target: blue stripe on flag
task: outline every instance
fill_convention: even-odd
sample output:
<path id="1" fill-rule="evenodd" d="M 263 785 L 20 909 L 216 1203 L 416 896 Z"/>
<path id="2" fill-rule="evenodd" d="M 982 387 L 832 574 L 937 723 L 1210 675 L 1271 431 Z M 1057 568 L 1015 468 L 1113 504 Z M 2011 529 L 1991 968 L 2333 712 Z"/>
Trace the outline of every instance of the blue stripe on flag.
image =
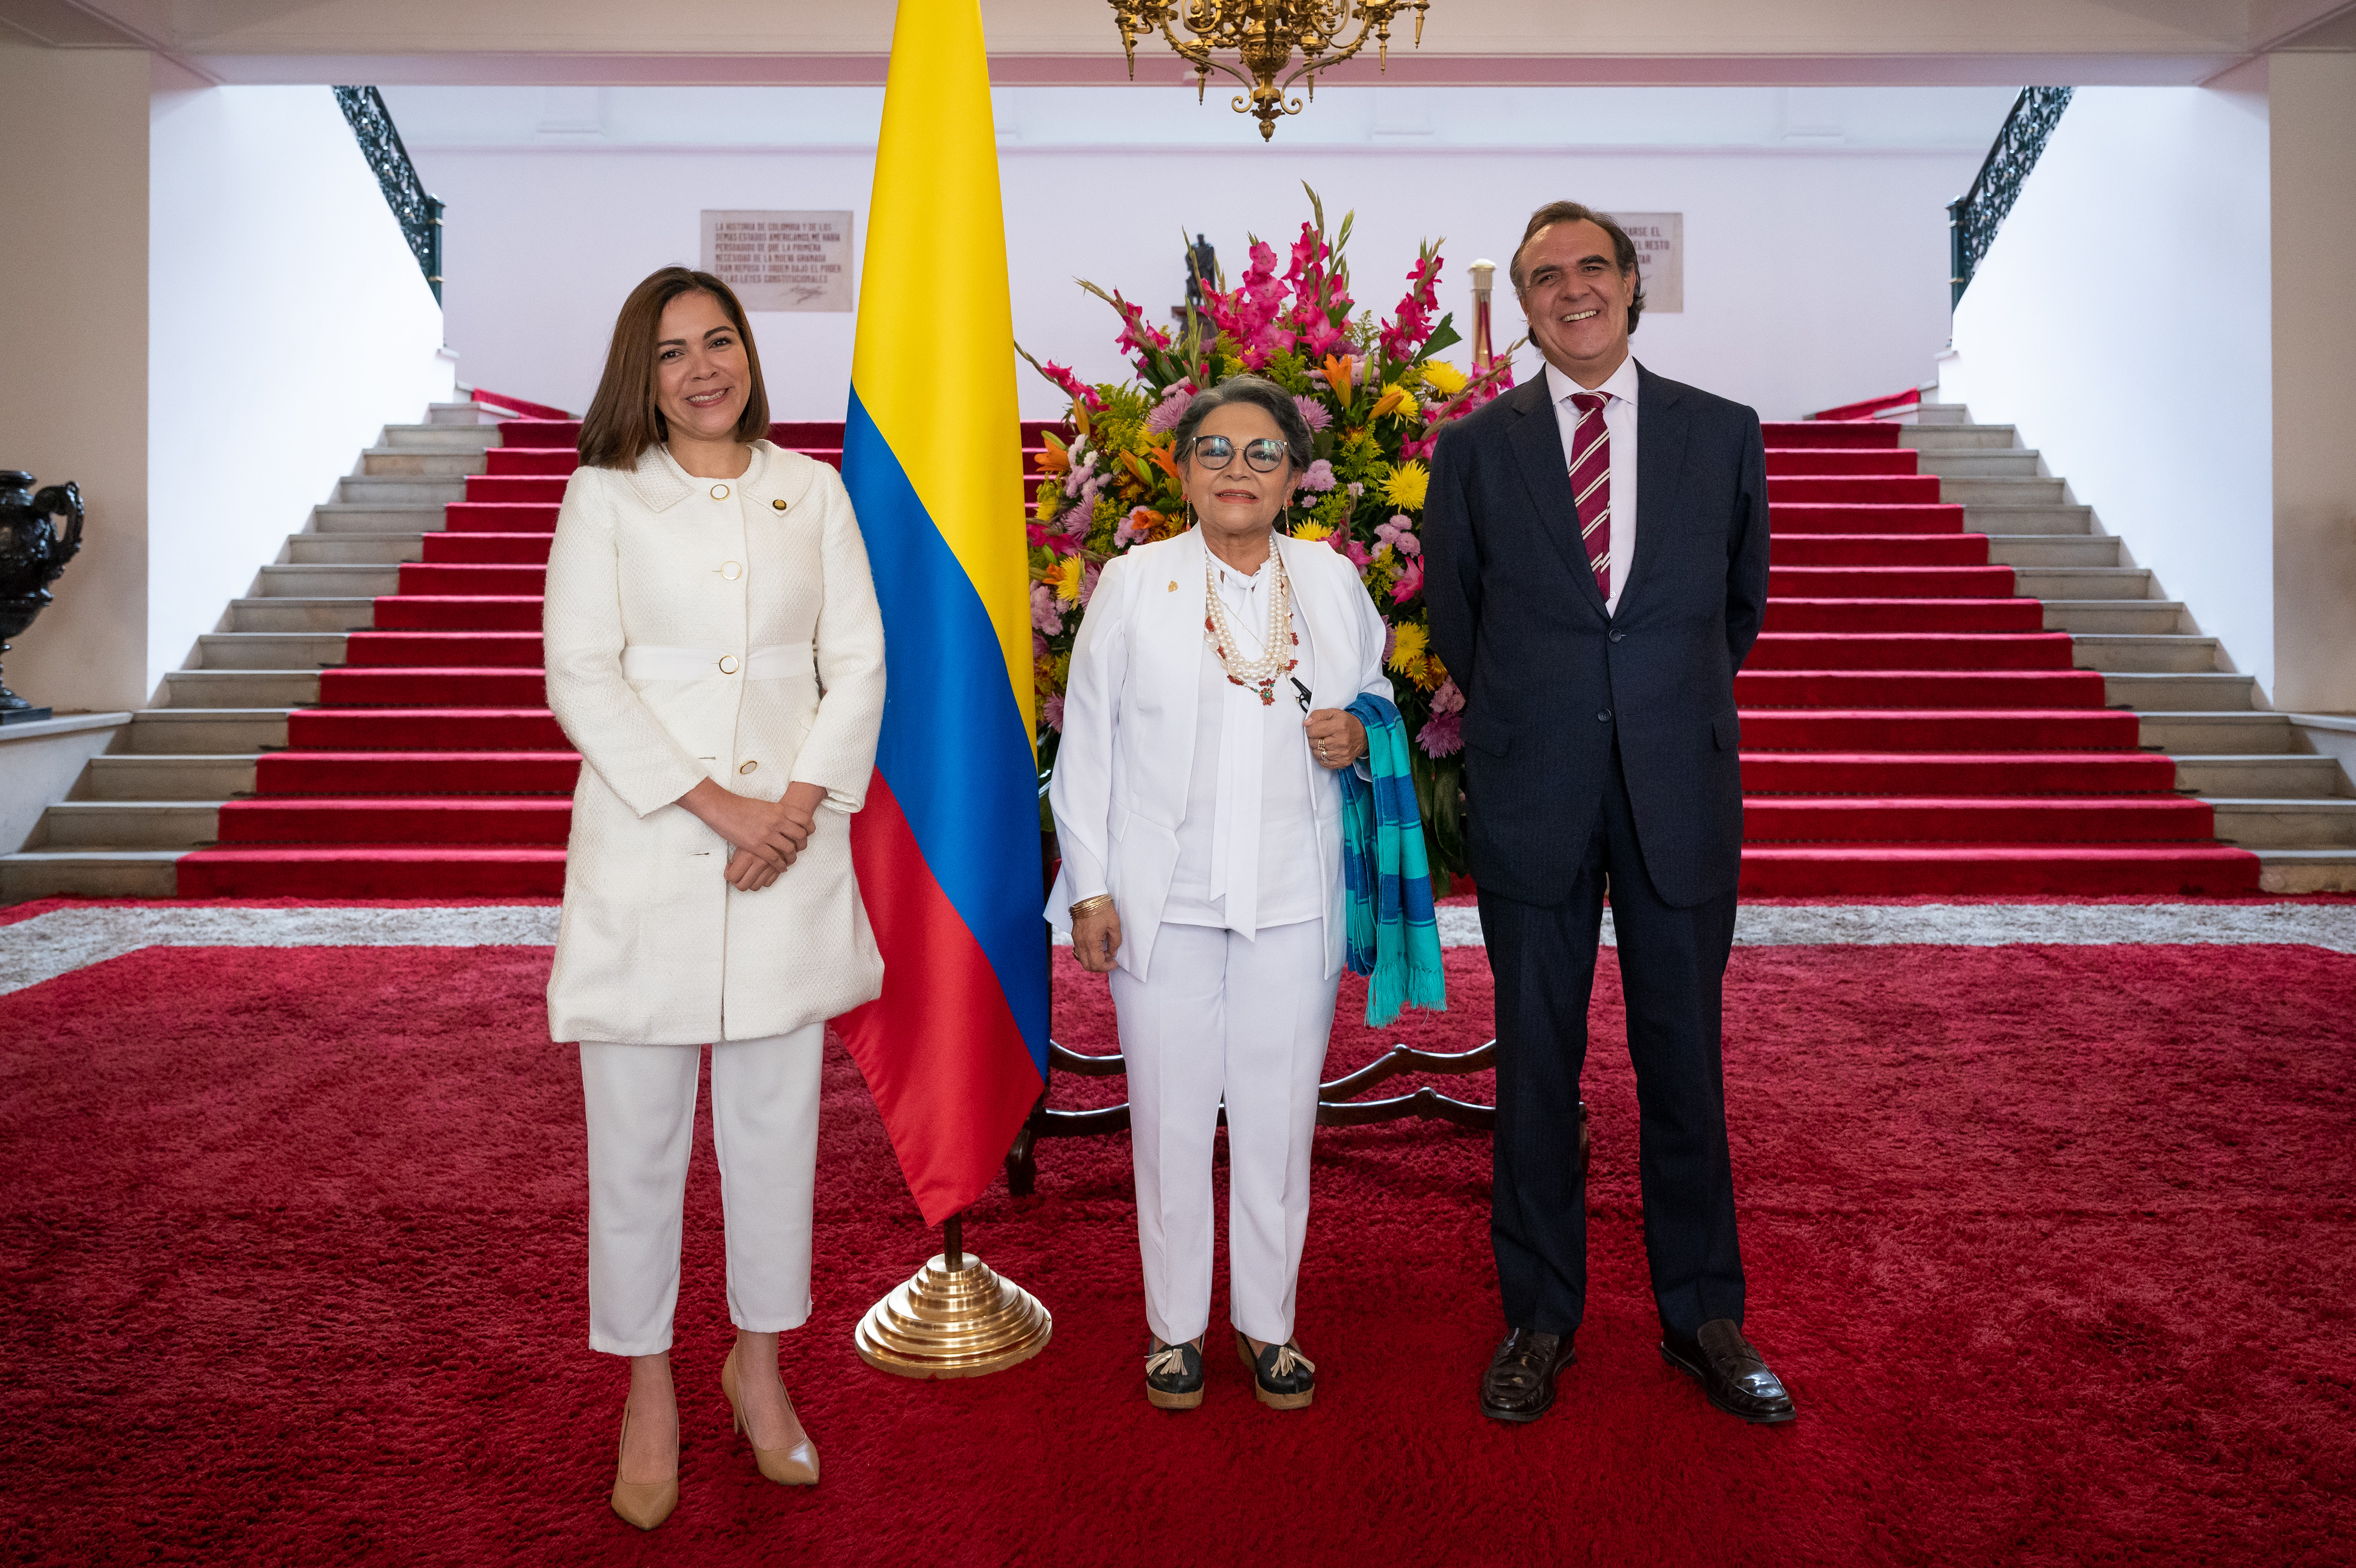
<path id="1" fill-rule="evenodd" d="M 866 544 L 884 626 L 889 683 L 876 764 L 896 797 L 926 864 L 991 965 L 1043 1079 L 1047 1070 L 1048 972 L 1036 955 L 1043 931 L 1036 768 L 997 634 L 965 567 L 942 536 L 854 389 L 846 421 L 843 473 Z M 905 959 L 887 951 L 886 965 Z"/>

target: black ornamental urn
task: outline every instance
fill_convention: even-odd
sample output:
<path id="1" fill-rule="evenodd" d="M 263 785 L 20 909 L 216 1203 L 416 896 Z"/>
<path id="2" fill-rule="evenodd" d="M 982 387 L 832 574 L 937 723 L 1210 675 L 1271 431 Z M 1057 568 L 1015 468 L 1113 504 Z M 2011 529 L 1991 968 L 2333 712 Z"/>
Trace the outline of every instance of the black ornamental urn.
<path id="1" fill-rule="evenodd" d="M 84 510 L 78 486 L 71 482 L 33 489 L 34 476 L 27 472 L 0 470 L 0 658 L 5 658 L 9 639 L 22 635 L 53 598 L 48 590 L 80 548 Z M 0 682 L 0 725 L 49 718 L 51 709 L 34 706 Z M 69 520 L 62 532 L 53 525 L 51 519 L 61 514 Z"/>

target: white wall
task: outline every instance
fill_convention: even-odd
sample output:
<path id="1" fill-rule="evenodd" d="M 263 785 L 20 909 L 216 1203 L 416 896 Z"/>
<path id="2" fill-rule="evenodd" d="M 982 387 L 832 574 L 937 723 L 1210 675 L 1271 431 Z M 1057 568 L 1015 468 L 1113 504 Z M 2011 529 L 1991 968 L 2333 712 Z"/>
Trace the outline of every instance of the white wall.
<path id="1" fill-rule="evenodd" d="M 2356 714 L 2356 313 L 2348 299 L 2356 242 L 2356 52 L 2320 52 L 2277 55 L 2271 60 L 2269 91 L 2272 156 L 2274 336 L 2274 535 L 2278 707 Z M 2356 757 L 2356 735 L 2336 730 L 2335 756 Z"/>
<path id="2" fill-rule="evenodd" d="M 215 628 L 229 599 L 246 594 L 259 564 L 274 559 L 285 534 L 299 530 L 387 424 L 421 421 L 428 403 L 452 397 L 452 366 L 442 354 L 442 315 L 334 96 L 325 87 L 234 87 L 156 92 L 151 106 L 150 337 L 146 379 L 150 449 L 146 689 L 184 662 L 198 635 Z"/>
<path id="3" fill-rule="evenodd" d="M 2261 81 L 2233 90 L 2190 88 L 2083 89 L 2073 98 L 1954 317 L 1954 357 L 1942 369 L 1941 399 L 1969 403 L 1976 420 L 2013 424 L 2129 551 L 2269 694 L 2276 684 L 2268 102 Z"/>
<path id="4" fill-rule="evenodd" d="M 1564 195 L 1608 209 L 1685 213 L 1687 313 L 1647 317 L 1635 345 L 1646 363 L 1783 417 L 1920 382 L 1947 335 L 1945 204 L 1969 182 L 2010 94 L 1980 90 L 1817 92 L 1762 89 L 1395 94 L 1329 91 L 1263 147 L 1251 123 L 1183 92 L 1069 89 L 999 92 L 1001 164 L 1016 333 L 1025 348 L 1100 380 L 1119 373 L 1113 315 L 1074 285 L 1076 276 L 1122 291 L 1162 317 L 1183 286 L 1181 233 L 1207 232 L 1232 277 L 1242 271 L 1247 231 L 1282 244 L 1308 214 L 1302 181 L 1318 188 L 1333 220 L 1355 209 L 1354 293 L 1385 312 L 1398 300 L 1419 239 L 1447 240 L 1442 304 L 1468 316 L 1465 263 L 1482 255 L 1505 263 L 1532 208 Z M 663 90 L 573 90 L 517 103 L 523 90 L 404 89 L 388 94 L 428 185 L 448 203 L 448 330 L 472 383 L 580 411 L 594 388 L 615 311 L 629 287 L 656 265 L 696 259 L 703 208 L 851 209 L 864 238 L 878 95 L 857 90 L 735 90 L 666 100 Z M 755 319 L 777 417 L 840 418 L 845 403 L 853 317 L 778 314 Z M 1025 368 L 1020 377 L 1026 415 L 1060 413 L 1054 391 Z M 1501 346 L 1522 329 L 1509 297 L 1498 308 Z M 749 145 L 767 129 L 808 145 Z"/>
<path id="5" fill-rule="evenodd" d="M 56 600 L 5 657 L 5 681 L 30 702 L 59 710 L 124 709 L 141 704 L 147 690 L 145 627 L 137 612 L 147 589 L 145 364 L 147 349 L 148 138 L 149 59 L 131 50 L 54 50 L 11 44 L 0 27 L 0 210 L 11 218 L 0 274 L 0 467 L 30 469 L 41 484 L 78 482 L 89 513 L 82 550 L 52 589 Z"/>

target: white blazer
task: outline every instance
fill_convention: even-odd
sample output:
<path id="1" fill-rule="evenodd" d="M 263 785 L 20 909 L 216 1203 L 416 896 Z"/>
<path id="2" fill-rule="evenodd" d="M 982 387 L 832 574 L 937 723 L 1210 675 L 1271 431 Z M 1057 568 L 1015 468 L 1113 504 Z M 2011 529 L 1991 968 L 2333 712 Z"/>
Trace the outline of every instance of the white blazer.
<path id="1" fill-rule="evenodd" d="M 1115 961 L 1142 981 L 1146 976 L 1179 856 L 1177 835 L 1188 798 L 1200 694 L 1206 551 L 1196 531 L 1133 549 L 1104 567 L 1075 641 L 1049 796 L 1062 862 L 1045 912 L 1055 930 L 1070 933 L 1069 905 L 1106 891 L 1112 894 L 1124 937 Z M 1273 541 L 1289 575 L 1311 652 L 1312 708 L 1344 708 L 1363 692 L 1393 697 L 1382 668 L 1387 629 L 1354 565 L 1328 546 L 1277 535 Z M 1314 789 L 1319 871 L 1325 886 L 1326 977 L 1339 974 L 1346 949 L 1340 780 L 1327 776 Z"/>
<path id="2" fill-rule="evenodd" d="M 774 1036 L 834 1016 L 881 993 L 882 964 L 853 875 L 849 817 L 863 806 L 880 733 L 885 680 L 883 626 L 859 527 L 842 481 L 828 466 L 759 441 L 745 476 L 725 482 L 691 478 L 659 446 L 629 472 L 582 467 L 570 479 L 551 552 L 543 627 L 549 705 L 584 759 L 574 798 L 562 914 L 548 993 L 553 1040 L 688 1045 Z M 807 849 L 774 885 L 741 894 L 723 879 L 730 846 L 676 800 L 707 777 L 738 793 L 775 801 L 793 780 L 822 785 L 828 796 Z"/>

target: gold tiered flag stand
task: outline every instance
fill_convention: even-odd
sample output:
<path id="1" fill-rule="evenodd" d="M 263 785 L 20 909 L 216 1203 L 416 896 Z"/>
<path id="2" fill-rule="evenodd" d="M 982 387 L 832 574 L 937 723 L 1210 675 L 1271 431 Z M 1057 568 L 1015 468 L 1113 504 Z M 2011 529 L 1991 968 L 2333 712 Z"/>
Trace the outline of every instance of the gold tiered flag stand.
<path id="1" fill-rule="evenodd" d="M 1047 1346 L 1053 1331 L 1052 1315 L 1026 1290 L 1000 1276 L 961 1247 L 961 1216 L 949 1218 L 945 1226 L 944 1251 L 870 1309 L 854 1331 L 857 1352 L 869 1365 L 890 1374 L 916 1379 L 941 1379 L 981 1376 L 1011 1367 L 1039 1354 Z"/>

